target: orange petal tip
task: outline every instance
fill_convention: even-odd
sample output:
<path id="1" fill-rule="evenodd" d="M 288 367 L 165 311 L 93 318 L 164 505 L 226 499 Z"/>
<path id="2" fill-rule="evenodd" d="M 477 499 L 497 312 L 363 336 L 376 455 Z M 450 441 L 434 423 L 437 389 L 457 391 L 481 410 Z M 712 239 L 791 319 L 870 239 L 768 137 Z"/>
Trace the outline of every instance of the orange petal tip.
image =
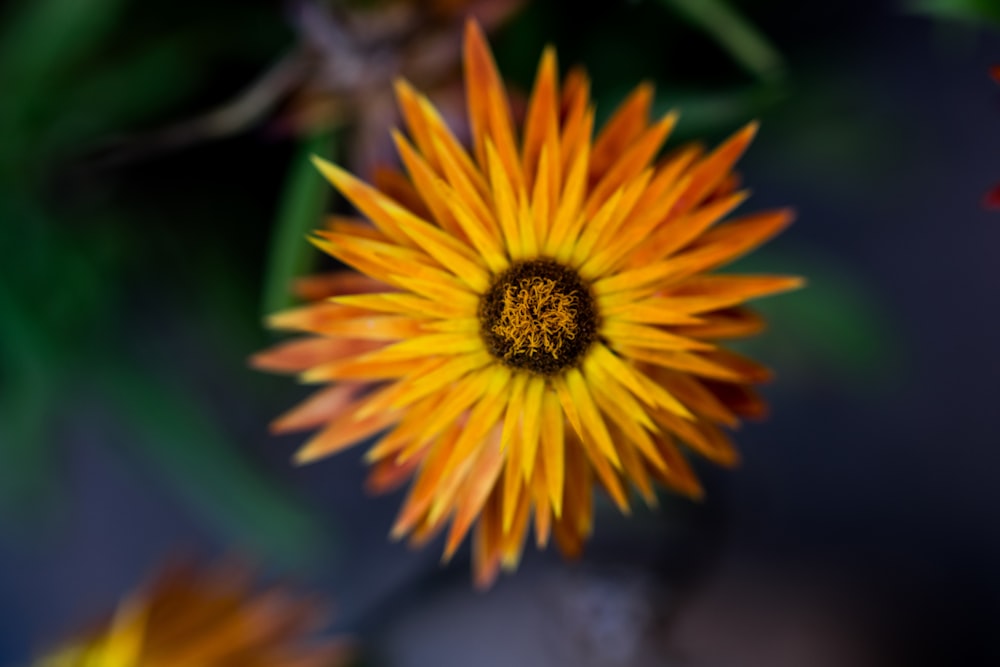
<path id="1" fill-rule="evenodd" d="M 273 360 L 272 362 L 273 353 L 266 351 L 261 351 L 250 356 L 247 360 L 248 367 L 254 370 L 261 371 L 267 371 L 269 372 L 273 370 Z"/>
<path id="2" fill-rule="evenodd" d="M 465 27 L 465 40 L 476 40 L 485 46 L 486 42 L 484 33 L 478 21 L 475 17 L 470 15 L 466 18 Z"/>

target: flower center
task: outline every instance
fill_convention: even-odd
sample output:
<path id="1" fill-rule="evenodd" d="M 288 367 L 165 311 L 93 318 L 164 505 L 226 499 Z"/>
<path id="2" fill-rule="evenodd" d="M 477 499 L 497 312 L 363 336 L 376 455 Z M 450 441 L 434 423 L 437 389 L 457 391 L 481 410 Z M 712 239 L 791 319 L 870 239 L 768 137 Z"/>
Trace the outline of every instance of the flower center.
<path id="1" fill-rule="evenodd" d="M 479 312 L 482 336 L 490 353 L 510 367 L 525 369 L 541 375 L 553 375 L 575 364 L 593 341 L 598 327 L 595 303 L 589 288 L 573 270 L 551 260 L 532 260 L 518 263 L 499 275 L 481 300 Z"/>

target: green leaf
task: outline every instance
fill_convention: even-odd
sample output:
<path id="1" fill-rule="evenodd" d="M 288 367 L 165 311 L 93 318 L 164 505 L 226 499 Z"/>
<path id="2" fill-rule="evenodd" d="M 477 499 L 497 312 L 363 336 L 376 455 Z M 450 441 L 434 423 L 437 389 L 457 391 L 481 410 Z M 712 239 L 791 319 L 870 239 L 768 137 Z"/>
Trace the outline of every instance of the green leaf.
<path id="1" fill-rule="evenodd" d="M 697 91 L 671 87 L 658 96 L 654 106 L 654 116 L 658 117 L 671 109 L 678 109 L 681 113 L 678 129 L 673 139 L 701 138 L 731 131 L 773 107 L 788 96 L 783 86 L 768 84 L 757 84 L 748 86 L 739 86 L 716 91 Z"/>
<path id="2" fill-rule="evenodd" d="M 106 63 L 67 85 L 58 97 L 49 100 L 51 106 L 44 110 L 52 120 L 46 124 L 40 140 L 46 148 L 78 148 L 81 141 L 93 142 L 95 137 L 118 134 L 131 129 L 137 121 L 154 115 L 191 91 L 199 76 L 199 64 L 184 47 L 183 43 L 164 39 Z"/>
<path id="3" fill-rule="evenodd" d="M 732 266 L 731 272 L 800 275 L 807 279 L 806 287 L 795 292 L 753 302 L 752 306 L 765 317 L 769 327 L 765 335 L 739 343 L 737 347 L 803 380 L 816 377 L 827 377 L 862 391 L 885 387 L 901 370 L 903 354 L 900 335 L 891 319 L 886 315 L 891 309 L 862 277 L 838 260 L 813 251 L 798 249 L 792 253 L 782 254 L 772 250 L 762 250 Z"/>
<path id="4" fill-rule="evenodd" d="M 192 394 L 152 374 L 128 367 L 104 368 L 100 381 L 100 389 L 115 413 L 123 419 L 131 436 L 126 444 L 150 463 L 153 469 L 164 476 L 177 495 L 197 513 L 237 545 L 283 566 L 295 568 L 318 564 L 318 560 L 329 558 L 330 534 L 323 522 L 283 492 L 279 485 L 251 463 L 215 422 L 205 407 Z"/>
<path id="5" fill-rule="evenodd" d="M 0 104 L 0 145 L 4 146 L 3 155 L 25 155 L 33 139 L 27 127 L 36 121 L 38 106 L 65 83 L 64 77 L 98 46 L 115 23 L 124 4 L 123 0 L 34 0 L 20 3 L 19 11 L 13 12 L 0 36 L 0 79 L 3 83 L 4 104 Z"/>
<path id="6" fill-rule="evenodd" d="M 324 133 L 303 141 L 294 157 L 280 206 L 270 245 L 271 249 L 265 274 L 262 308 L 265 315 L 289 306 L 293 302 L 291 289 L 293 279 L 308 272 L 314 264 L 315 250 L 306 240 L 307 233 L 320 225 L 322 216 L 332 192 L 332 188 L 321 176 L 309 159 L 311 155 L 317 154 L 329 159 L 336 159 L 336 146 L 331 134 Z"/>
<path id="7" fill-rule="evenodd" d="M 990 23 L 1000 26 L 1000 4 L 995 0 L 910 0 L 911 9 L 918 13 L 927 14 L 942 19 L 956 20 L 974 23 Z"/>
<path id="8" fill-rule="evenodd" d="M 763 34 L 725 0 L 659 0 L 667 7 L 706 33 L 731 55 L 746 70 L 762 80 L 773 81 L 782 77 L 784 72 L 784 63 L 780 53 Z"/>
<path id="9" fill-rule="evenodd" d="M 0 36 L 0 70 L 15 76 L 14 83 L 41 92 L 56 83 L 53 79 L 88 55 L 103 39 L 116 22 L 120 11 L 126 3 L 122 0 L 33 0 L 20 2 L 20 12 L 15 13 Z"/>

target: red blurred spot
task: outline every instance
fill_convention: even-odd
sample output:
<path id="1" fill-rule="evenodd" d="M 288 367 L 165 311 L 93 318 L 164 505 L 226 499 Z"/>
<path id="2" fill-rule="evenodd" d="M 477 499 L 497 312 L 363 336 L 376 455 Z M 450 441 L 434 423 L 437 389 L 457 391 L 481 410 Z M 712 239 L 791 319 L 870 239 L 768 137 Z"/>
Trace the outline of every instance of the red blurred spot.
<path id="1" fill-rule="evenodd" d="M 1000 184 L 998 184 L 989 191 L 984 198 L 983 203 L 984 207 L 994 210 L 1000 210 Z"/>
<path id="2" fill-rule="evenodd" d="M 983 203 L 984 207 L 994 210 L 1000 210 L 1000 184 L 998 184 L 989 191 L 984 198 Z M 990 76 L 998 83 L 1000 83 L 1000 65 L 995 65 L 990 68 Z"/>

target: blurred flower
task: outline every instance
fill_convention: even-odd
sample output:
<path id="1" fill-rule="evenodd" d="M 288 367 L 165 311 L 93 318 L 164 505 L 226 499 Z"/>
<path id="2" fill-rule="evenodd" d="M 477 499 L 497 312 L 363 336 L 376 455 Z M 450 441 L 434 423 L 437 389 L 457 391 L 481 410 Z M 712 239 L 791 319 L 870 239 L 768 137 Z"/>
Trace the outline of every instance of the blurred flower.
<path id="1" fill-rule="evenodd" d="M 240 132 L 265 120 L 271 130 L 280 134 L 308 135 L 351 124 L 348 159 L 363 174 L 392 155 L 392 148 L 384 129 L 398 122 L 391 95 L 392 80 L 403 76 L 431 94 L 455 119 L 459 119 L 462 98 L 459 80 L 462 18 L 474 15 L 488 31 L 497 28 L 511 18 L 526 0 L 366 0 L 330 2 L 319 0 L 295 0 L 289 3 L 289 19 L 297 35 L 297 42 L 263 74 L 233 99 L 203 115 L 110 145 L 106 159 L 111 162 L 127 160 L 168 149 Z"/>
<path id="2" fill-rule="evenodd" d="M 463 56 L 474 150 L 468 155 L 426 98 L 401 81 L 395 87 L 411 138 L 393 134 L 408 174 L 379 172 L 373 188 L 319 158 L 318 168 L 373 224 L 336 217 L 312 239 L 317 246 L 357 270 L 302 282 L 299 292 L 320 302 L 272 316 L 272 326 L 310 334 L 257 355 L 255 365 L 268 370 L 300 372 L 306 382 L 333 383 L 274 423 L 276 432 L 323 427 L 296 455 L 299 462 L 314 461 L 388 429 L 366 458 L 374 467 L 369 485 L 380 492 L 416 478 L 392 532 L 422 544 L 450 523 L 444 558 L 450 558 L 475 523 L 474 568 L 477 584 L 491 584 L 500 567 L 517 568 L 532 515 L 537 543 L 544 547 L 552 533 L 564 554 L 575 557 L 591 532 L 594 478 L 623 512 L 629 512 L 628 483 L 650 504 L 655 503 L 654 480 L 694 498 L 702 491 L 676 441 L 720 464 L 733 464 L 738 456 L 720 426 L 734 427 L 742 416 L 760 416 L 766 407 L 750 385 L 768 378 L 768 370 L 717 345 L 715 341 L 758 333 L 764 324 L 742 301 L 799 286 L 798 278 L 706 274 L 771 238 L 790 222 L 790 211 L 759 213 L 709 229 L 747 198 L 730 171 L 756 131 L 750 124 L 708 155 L 692 146 L 652 163 L 677 118 L 672 113 L 650 124 L 651 87 L 641 85 L 621 106 L 593 141 L 587 76 L 575 69 L 560 86 L 554 50 L 544 52 L 518 145 L 506 93 L 479 27 L 468 23 Z"/>
<path id="3" fill-rule="evenodd" d="M 376 165 L 394 159 L 386 128 L 399 123 L 391 92 L 393 80 L 402 76 L 433 98 L 449 120 L 460 121 L 463 98 L 460 84 L 461 28 L 465 16 L 474 16 L 488 32 L 502 25 L 524 4 L 524 0 L 380 0 L 376 2 L 342 2 L 335 8 L 316 2 L 299 2 L 292 17 L 302 42 L 302 55 L 310 64 L 303 79 L 278 116 L 278 127 L 300 134 L 349 123 L 353 124 L 349 160 L 356 169 L 367 174 Z"/>
<path id="4" fill-rule="evenodd" d="M 983 203 L 984 206 L 991 209 L 1000 209 L 1000 182 L 988 192 L 984 198 Z M 993 79 L 998 83 L 1000 83 L 1000 65 L 990 68 L 990 73 Z"/>
<path id="5" fill-rule="evenodd" d="M 332 667 L 346 664 L 348 655 L 346 643 L 331 640 L 317 640 L 312 636 L 325 625 L 325 615 L 316 602 L 296 597 L 284 588 L 276 587 L 260 592 L 253 592 L 246 568 L 232 568 L 199 574 L 191 566 L 176 566 L 161 575 L 147 590 L 137 592 L 122 602 L 109 621 L 38 662 L 36 667 L 177 667 L 184 665 L 203 667 Z"/>

